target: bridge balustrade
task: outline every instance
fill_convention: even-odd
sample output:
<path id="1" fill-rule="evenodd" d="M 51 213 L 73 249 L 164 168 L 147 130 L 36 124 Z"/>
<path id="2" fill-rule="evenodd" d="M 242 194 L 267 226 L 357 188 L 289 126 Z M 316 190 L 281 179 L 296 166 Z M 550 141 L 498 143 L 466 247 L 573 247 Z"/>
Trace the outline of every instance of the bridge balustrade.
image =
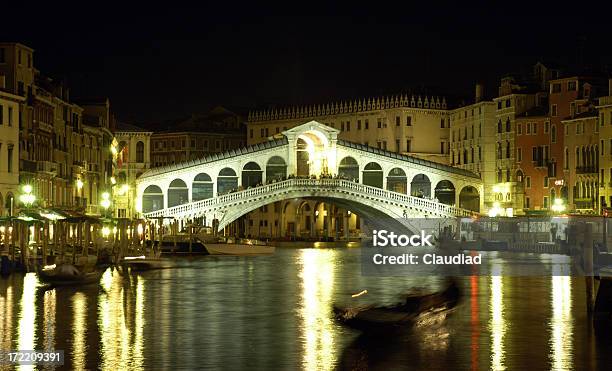
<path id="1" fill-rule="evenodd" d="M 343 179 L 306 179 L 294 178 L 227 194 L 151 212 L 144 215 L 148 217 L 154 217 L 180 215 L 195 214 L 202 212 L 208 208 L 218 208 L 234 202 L 247 200 L 259 196 L 272 194 L 278 191 L 293 191 L 305 188 L 309 190 L 313 188 L 329 188 L 340 192 L 353 191 L 366 195 L 393 201 L 404 204 L 403 206 L 421 209 L 429 213 L 457 216 L 470 216 L 478 214 L 472 211 L 413 196 L 382 189 Z"/>

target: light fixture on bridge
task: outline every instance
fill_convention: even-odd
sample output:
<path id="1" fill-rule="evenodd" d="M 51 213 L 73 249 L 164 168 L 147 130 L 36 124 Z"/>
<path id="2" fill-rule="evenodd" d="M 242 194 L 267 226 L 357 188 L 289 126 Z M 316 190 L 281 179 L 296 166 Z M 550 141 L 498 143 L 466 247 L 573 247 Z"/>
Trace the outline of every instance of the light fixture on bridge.
<path id="1" fill-rule="evenodd" d="M 22 187 L 23 194 L 20 196 L 20 200 L 26 207 L 30 207 L 34 203 L 36 199 L 35 195 L 32 194 L 32 190 L 33 190 L 32 186 L 28 184 L 27 184 Z"/>
<path id="2" fill-rule="evenodd" d="M 78 190 L 82 189 L 84 184 L 82 180 L 81 179 L 77 179 L 76 182 L 76 186 Z"/>
<path id="3" fill-rule="evenodd" d="M 493 206 L 489 211 L 488 213 L 489 217 L 495 217 L 499 216 L 502 212 L 503 210 L 499 202 L 494 202 Z"/>
<path id="4" fill-rule="evenodd" d="M 108 209 L 111 205 L 110 196 L 108 192 L 105 192 L 101 194 L 102 198 L 100 205 L 105 209 Z"/>
<path id="5" fill-rule="evenodd" d="M 560 198 L 556 198 L 553 203 L 551 207 L 551 209 L 553 212 L 560 213 L 564 212 L 566 209 L 566 207 L 564 203 L 564 200 Z"/>

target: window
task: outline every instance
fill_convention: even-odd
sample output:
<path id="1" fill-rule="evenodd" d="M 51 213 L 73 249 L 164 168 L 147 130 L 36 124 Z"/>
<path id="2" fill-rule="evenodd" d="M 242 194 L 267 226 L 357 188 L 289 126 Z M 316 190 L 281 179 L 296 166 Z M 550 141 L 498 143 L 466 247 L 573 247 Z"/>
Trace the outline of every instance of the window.
<path id="1" fill-rule="evenodd" d="M 567 90 L 570 91 L 576 91 L 576 87 L 577 87 L 576 81 L 572 81 L 568 82 Z"/>
<path id="2" fill-rule="evenodd" d="M 522 135 L 522 124 L 518 123 L 517 124 L 517 135 Z"/>
<path id="3" fill-rule="evenodd" d="M 511 125 L 510 120 L 511 119 L 507 118 L 506 123 L 506 132 L 510 132 L 511 130 Z"/>
<path id="4" fill-rule="evenodd" d="M 498 133 L 501 133 L 502 131 L 502 125 L 501 118 L 498 122 Z"/>
<path id="5" fill-rule="evenodd" d="M 498 101 L 498 107 L 497 107 L 499 111 L 502 107 L 502 102 L 500 101 Z"/>
<path id="6" fill-rule="evenodd" d="M 551 139 L 552 143 L 556 143 L 557 135 L 556 131 L 556 127 L 554 124 L 551 129 Z"/>
<path id="7" fill-rule="evenodd" d="M 531 134 L 531 123 L 527 123 L 526 126 L 526 133 L 527 135 Z"/>
<path id="8" fill-rule="evenodd" d="M 443 154 L 444 154 L 444 142 L 440 142 L 440 153 Z"/>
<path id="9" fill-rule="evenodd" d="M 10 145 L 8 147 L 7 166 L 8 172 L 11 173 L 13 172 L 13 147 L 14 146 Z"/>
<path id="10" fill-rule="evenodd" d="M 406 126 L 412 126 L 412 120 L 411 116 L 407 116 L 406 119 Z"/>
<path id="11" fill-rule="evenodd" d="M 532 126 L 532 133 L 533 135 L 537 135 L 538 125 L 537 123 L 533 123 Z"/>
<path id="12" fill-rule="evenodd" d="M 530 199 L 531 198 L 527 197 L 525 199 L 525 208 L 529 209 L 530 207 Z"/>
<path id="13" fill-rule="evenodd" d="M 341 131 L 344 131 L 345 129 L 344 122 L 341 121 Z"/>
<path id="14" fill-rule="evenodd" d="M 522 148 L 517 148 L 517 161 L 520 162 L 522 161 Z"/>
<path id="15" fill-rule="evenodd" d="M 511 157 L 510 154 L 510 141 L 507 141 L 506 144 L 506 158 L 510 158 Z"/>
<path id="16" fill-rule="evenodd" d="M 361 130 L 361 120 L 357 120 L 357 130 Z"/>
<path id="17" fill-rule="evenodd" d="M 377 124 L 379 129 L 382 128 L 382 120 L 380 118 L 377 120 Z"/>
<path id="18" fill-rule="evenodd" d="M 440 126 L 441 128 L 445 128 L 445 121 L 443 117 L 441 120 Z"/>
<path id="19" fill-rule="evenodd" d="M 142 141 L 138 141 L 136 145 L 136 162 L 139 163 L 143 163 L 144 161 L 144 144 Z"/>
<path id="20" fill-rule="evenodd" d="M 265 128 L 265 136 L 268 137 L 269 135 L 269 128 Z"/>
<path id="21" fill-rule="evenodd" d="M 406 145 L 406 150 L 407 152 L 411 152 L 411 140 L 407 140 Z"/>
<path id="22" fill-rule="evenodd" d="M 278 127 L 275 128 L 275 133 L 278 134 L 280 130 L 280 128 Z"/>
<path id="23" fill-rule="evenodd" d="M 346 124 L 346 130 L 349 131 L 350 131 L 350 121 L 347 121 Z"/>
<path id="24" fill-rule="evenodd" d="M 532 147 L 532 161 L 537 161 L 538 157 L 538 151 L 537 147 Z"/>
<path id="25" fill-rule="evenodd" d="M 549 187 L 549 179 L 546 175 L 543 180 L 543 185 L 545 188 Z"/>
<path id="26" fill-rule="evenodd" d="M 549 122 L 546 122 L 545 125 L 544 129 L 544 133 L 548 133 L 549 131 L 550 126 Z"/>
<path id="27" fill-rule="evenodd" d="M 551 88 L 551 92 L 554 93 L 559 93 L 561 90 L 561 84 L 559 83 L 554 83 L 556 84 L 552 84 Z"/>
<path id="28" fill-rule="evenodd" d="M 471 129 L 471 139 L 474 139 L 474 127 L 472 124 Z"/>
<path id="29" fill-rule="evenodd" d="M 395 119 L 396 125 L 396 126 L 400 126 L 400 117 L 398 116 L 397 115 Z"/>
<path id="30" fill-rule="evenodd" d="M 511 100 L 509 99 L 507 99 L 505 103 L 505 107 L 511 107 Z"/>
<path id="31" fill-rule="evenodd" d="M 368 130 L 369 128 L 369 121 L 367 118 L 365 121 L 365 129 Z"/>
<path id="32" fill-rule="evenodd" d="M 18 81 L 18 95 L 23 96 L 25 96 L 25 92 L 24 83 L 23 81 Z"/>
<path id="33" fill-rule="evenodd" d="M 544 209 L 548 208 L 548 196 L 544 196 L 543 201 L 543 208 L 546 208 Z"/>
<path id="34" fill-rule="evenodd" d="M 261 128 L 260 131 L 260 136 L 263 137 L 265 136 L 265 132 L 264 128 Z"/>
<path id="35" fill-rule="evenodd" d="M 555 104 L 554 103 L 551 107 L 551 115 L 553 116 L 557 116 L 558 112 L 557 111 L 557 105 Z"/>
<path id="36" fill-rule="evenodd" d="M 482 161 L 482 148 L 480 147 L 478 147 L 478 157 L 479 161 Z"/>
<path id="37" fill-rule="evenodd" d="M 525 179 L 526 184 L 526 188 L 531 188 L 531 180 L 530 176 L 526 176 Z"/>
<path id="38" fill-rule="evenodd" d="M 569 150 L 566 146 L 565 148 L 564 153 L 564 169 L 569 169 Z"/>

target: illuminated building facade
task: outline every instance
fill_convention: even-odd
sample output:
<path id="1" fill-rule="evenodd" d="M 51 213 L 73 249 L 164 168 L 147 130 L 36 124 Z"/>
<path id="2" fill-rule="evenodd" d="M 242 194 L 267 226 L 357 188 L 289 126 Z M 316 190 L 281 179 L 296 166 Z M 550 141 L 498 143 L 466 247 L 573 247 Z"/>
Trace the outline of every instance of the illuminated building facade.
<path id="1" fill-rule="evenodd" d="M 597 107 L 598 111 L 599 138 L 600 148 L 599 170 L 600 178 L 599 186 L 600 206 L 609 208 L 612 207 L 612 79 L 608 79 L 608 95 L 599 98 Z"/>
<path id="2" fill-rule="evenodd" d="M 19 140 L 19 109 L 25 98 L 16 95 L 0 91 L 0 216 L 12 215 L 15 205 L 16 198 L 15 197 L 19 192 L 19 160 L 18 156 Z"/>

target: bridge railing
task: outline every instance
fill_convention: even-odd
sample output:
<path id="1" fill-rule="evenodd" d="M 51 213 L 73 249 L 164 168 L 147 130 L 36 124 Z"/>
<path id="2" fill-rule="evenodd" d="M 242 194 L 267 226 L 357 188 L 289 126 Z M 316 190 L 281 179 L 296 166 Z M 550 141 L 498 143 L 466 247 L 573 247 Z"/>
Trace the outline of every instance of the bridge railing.
<path id="1" fill-rule="evenodd" d="M 315 187 L 318 188 L 331 188 L 337 191 L 352 191 L 379 198 L 395 201 L 404 204 L 408 207 L 414 207 L 434 213 L 461 216 L 471 216 L 477 214 L 472 211 L 448 205 L 431 200 L 395 192 L 343 179 L 306 179 L 294 178 L 227 194 L 151 212 L 145 214 L 146 217 L 155 217 L 172 215 L 187 214 L 191 212 L 215 206 L 217 207 L 254 197 L 273 193 L 277 191 L 289 191 L 301 188 Z"/>

